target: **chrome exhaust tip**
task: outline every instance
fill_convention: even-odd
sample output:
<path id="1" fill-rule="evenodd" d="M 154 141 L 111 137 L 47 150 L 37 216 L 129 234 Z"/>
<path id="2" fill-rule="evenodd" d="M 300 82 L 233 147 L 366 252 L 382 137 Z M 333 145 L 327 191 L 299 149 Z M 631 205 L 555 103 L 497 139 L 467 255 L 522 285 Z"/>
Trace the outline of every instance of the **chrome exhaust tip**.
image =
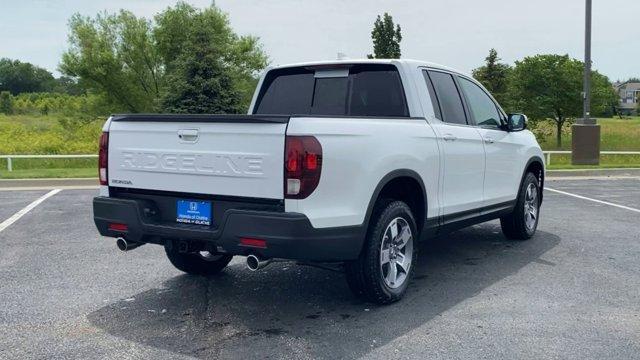
<path id="1" fill-rule="evenodd" d="M 118 248 L 118 249 L 124 252 L 132 250 L 144 244 L 140 243 L 130 242 L 125 239 L 121 237 L 120 237 L 116 239 L 116 244 Z"/>
<path id="2" fill-rule="evenodd" d="M 251 271 L 256 271 L 265 267 L 271 263 L 273 259 L 263 259 L 255 255 L 252 254 L 247 256 L 246 261 L 247 268 Z"/>

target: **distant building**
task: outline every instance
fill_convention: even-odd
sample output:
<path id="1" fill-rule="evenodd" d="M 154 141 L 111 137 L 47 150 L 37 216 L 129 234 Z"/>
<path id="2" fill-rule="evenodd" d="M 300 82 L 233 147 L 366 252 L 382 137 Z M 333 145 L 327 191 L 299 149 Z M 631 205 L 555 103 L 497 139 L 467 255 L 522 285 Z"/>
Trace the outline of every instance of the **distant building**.
<path id="1" fill-rule="evenodd" d="M 615 90 L 619 97 L 620 101 L 618 107 L 618 112 L 625 115 L 638 114 L 638 110 L 640 95 L 640 81 L 632 81 L 634 80 L 620 83 L 615 83 L 614 86 Z"/>

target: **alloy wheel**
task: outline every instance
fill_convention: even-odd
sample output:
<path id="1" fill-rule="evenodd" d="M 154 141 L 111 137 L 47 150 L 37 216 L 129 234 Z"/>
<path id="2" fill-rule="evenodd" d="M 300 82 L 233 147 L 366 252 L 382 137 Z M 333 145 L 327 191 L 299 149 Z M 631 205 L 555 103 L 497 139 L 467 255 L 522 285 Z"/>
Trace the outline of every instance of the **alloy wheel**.
<path id="1" fill-rule="evenodd" d="M 410 269 L 413 256 L 413 239 L 411 229 L 408 222 L 403 217 L 397 217 L 390 222 L 384 233 L 380 253 L 380 261 L 381 271 L 385 284 L 390 288 L 394 289 L 402 286 L 407 279 Z"/>
<path id="2" fill-rule="evenodd" d="M 526 189 L 524 205 L 524 217 L 526 226 L 528 230 L 534 230 L 537 220 L 539 207 L 538 206 L 538 190 L 535 184 L 530 183 Z"/>

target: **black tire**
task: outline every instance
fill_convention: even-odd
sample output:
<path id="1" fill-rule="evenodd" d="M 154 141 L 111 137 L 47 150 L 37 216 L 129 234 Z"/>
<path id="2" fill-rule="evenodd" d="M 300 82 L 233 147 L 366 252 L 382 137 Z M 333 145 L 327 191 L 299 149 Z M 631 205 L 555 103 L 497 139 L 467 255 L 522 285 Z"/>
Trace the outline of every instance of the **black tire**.
<path id="1" fill-rule="evenodd" d="M 388 304 L 400 300 L 405 294 L 416 264 L 417 254 L 417 240 L 419 236 L 414 218 L 410 208 L 404 202 L 385 199 L 378 201 L 374 208 L 366 238 L 359 259 L 345 264 L 348 285 L 355 295 L 362 297 L 371 302 L 379 304 Z M 411 255 L 407 273 L 402 271 L 402 267 L 396 267 L 395 259 L 385 265 L 381 265 L 381 254 L 385 239 L 385 233 L 395 219 L 397 224 L 401 222 L 398 218 L 403 219 L 402 226 L 408 225 L 411 236 L 404 247 L 405 251 L 411 246 Z M 402 283 L 395 288 L 388 285 L 385 279 L 383 267 L 387 268 L 387 275 L 389 274 L 390 266 L 394 266 L 400 274 L 398 278 L 404 276 Z M 387 254 L 391 250 L 387 249 Z"/>
<path id="2" fill-rule="evenodd" d="M 535 174 L 528 172 L 525 177 L 519 190 L 516 204 L 512 213 L 501 218 L 500 220 L 503 233 L 508 239 L 517 240 L 525 240 L 529 239 L 535 234 L 539 219 L 540 200 L 541 198 L 539 182 Z M 528 226 L 525 214 L 525 209 L 527 194 L 527 190 L 531 184 L 535 188 L 536 204 L 535 221 L 533 222 L 533 226 Z"/>
<path id="3" fill-rule="evenodd" d="M 217 274 L 225 268 L 232 259 L 233 255 L 217 254 L 209 254 L 209 258 L 203 256 L 198 253 L 180 253 L 172 246 L 165 246 L 165 251 L 169 260 L 173 266 L 182 271 L 189 274 L 196 275 L 209 276 Z"/>

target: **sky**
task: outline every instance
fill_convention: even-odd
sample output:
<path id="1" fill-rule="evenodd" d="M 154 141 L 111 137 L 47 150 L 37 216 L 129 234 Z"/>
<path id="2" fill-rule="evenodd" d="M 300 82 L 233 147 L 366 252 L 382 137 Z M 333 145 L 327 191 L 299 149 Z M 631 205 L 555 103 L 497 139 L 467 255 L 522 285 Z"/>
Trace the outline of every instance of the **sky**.
<path id="1" fill-rule="evenodd" d="M 229 14 L 231 23 L 237 33 L 258 36 L 273 65 L 293 62 L 334 59 L 339 51 L 351 58 L 361 58 L 372 52 L 370 32 L 377 15 L 388 11 L 402 28 L 402 57 L 440 63 L 468 73 L 482 64 L 490 48 L 495 48 L 504 62 L 511 63 L 526 56 L 541 53 L 568 54 L 582 60 L 584 45 L 584 0 L 349 0 L 215 0 L 216 5 Z M 150 18 L 168 6 L 175 4 L 176 0 L 0 0 L 0 56 L 34 63 L 59 75 L 56 69 L 67 46 L 68 20 L 74 12 L 92 16 L 101 11 L 115 12 L 123 7 L 137 15 Z M 640 0 L 593 0 L 593 67 L 614 80 L 640 76 L 640 34 L 636 26 L 640 12 Z M 212 0 L 186 0 L 197 7 L 209 6 Z"/>

